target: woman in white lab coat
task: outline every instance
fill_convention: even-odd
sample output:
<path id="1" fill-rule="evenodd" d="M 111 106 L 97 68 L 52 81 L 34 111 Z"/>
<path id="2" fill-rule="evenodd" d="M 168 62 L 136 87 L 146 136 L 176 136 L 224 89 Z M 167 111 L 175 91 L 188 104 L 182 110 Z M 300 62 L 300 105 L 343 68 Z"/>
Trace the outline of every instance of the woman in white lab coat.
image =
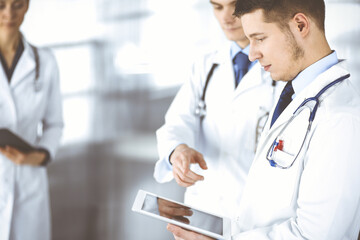
<path id="1" fill-rule="evenodd" d="M 5 128 L 20 136 L 25 140 L 38 149 L 27 154 L 9 146 L 1 148 L 0 159 L 0 240 L 17 239 L 28 239 L 47 240 L 51 238 L 50 225 L 50 215 L 48 185 L 46 164 L 53 159 L 59 142 L 63 127 L 61 99 L 59 85 L 58 68 L 54 57 L 49 50 L 32 47 L 19 32 L 19 28 L 28 9 L 29 0 L 1 0 L 0 5 L 0 49 L 1 57 L 0 78 L 0 128 Z"/>

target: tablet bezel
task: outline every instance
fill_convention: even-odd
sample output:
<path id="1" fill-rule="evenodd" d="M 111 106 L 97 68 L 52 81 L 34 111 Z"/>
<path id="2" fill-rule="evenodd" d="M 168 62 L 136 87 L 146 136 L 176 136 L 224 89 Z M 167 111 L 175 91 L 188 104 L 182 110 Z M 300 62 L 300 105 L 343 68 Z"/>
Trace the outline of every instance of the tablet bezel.
<path id="1" fill-rule="evenodd" d="M 204 235 L 218 239 L 227 239 L 231 236 L 230 235 L 231 222 L 229 218 L 223 217 L 206 211 L 191 207 L 192 206 L 182 203 L 166 198 L 157 195 L 143 190 L 139 190 L 133 204 L 132 211 L 140 213 L 163 221 L 166 222 L 179 226 L 186 229 L 200 233 Z M 205 213 L 211 215 L 221 218 L 223 221 L 223 235 L 221 235 L 196 227 L 174 220 L 143 210 L 142 208 L 147 194 L 152 196 L 161 198 L 165 200 L 191 208 Z"/>

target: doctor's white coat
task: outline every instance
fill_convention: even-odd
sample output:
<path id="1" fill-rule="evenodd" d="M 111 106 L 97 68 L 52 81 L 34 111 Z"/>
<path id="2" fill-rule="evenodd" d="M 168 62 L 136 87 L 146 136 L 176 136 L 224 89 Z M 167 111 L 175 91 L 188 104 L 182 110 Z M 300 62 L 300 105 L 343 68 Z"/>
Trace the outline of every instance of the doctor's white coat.
<path id="1" fill-rule="evenodd" d="M 198 182 L 193 186 L 187 188 L 185 196 L 185 203 L 215 213 L 233 217 L 246 180 L 249 168 L 254 157 L 255 148 L 256 128 L 259 119 L 271 110 L 276 93 L 278 95 L 282 87 L 278 87 L 275 94 L 272 81 L 267 73 L 262 70 L 259 63 L 255 64 L 240 82 L 239 86 L 235 90 L 234 72 L 230 55 L 230 47 L 227 46 L 220 50 L 209 54 L 202 58 L 193 65 L 189 78 L 181 88 L 171 105 L 165 117 L 165 124 L 157 131 L 158 149 L 160 159 L 156 164 L 154 174 L 155 179 L 159 182 L 166 182 L 173 179 L 172 169 L 168 162 L 168 157 L 177 145 L 184 143 L 202 153 L 209 169 L 204 171 L 196 164 L 191 168 L 205 177 L 204 181 Z M 215 70 L 207 88 L 205 100 L 207 108 L 207 114 L 201 123 L 198 117 L 194 113 L 202 94 L 207 75 L 214 63 L 220 64 Z"/>
<path id="2" fill-rule="evenodd" d="M 9 84 L 3 68 L 0 68 L 0 128 L 7 128 L 35 146 L 47 149 L 53 159 L 59 142 L 63 127 L 61 99 L 60 92 L 58 70 L 55 59 L 51 52 L 45 49 L 38 49 L 40 64 L 39 78 L 35 85 L 35 60 L 34 53 L 30 45 L 24 39 L 24 51 L 19 60 Z M 37 167 L 26 165 L 16 165 L 0 153 L 0 240 L 16 239 L 27 240 L 50 240 L 50 218 L 47 173 L 45 167 Z M 38 137 L 38 126 L 42 122 L 42 135 Z M 37 83 L 38 91 L 34 90 Z"/>
<path id="3" fill-rule="evenodd" d="M 244 191 L 237 218 L 232 228 L 234 240 L 246 240 L 250 239 L 265 240 L 273 239 L 280 240 L 304 239 L 323 240 L 355 240 L 358 236 L 360 225 L 360 95 L 353 81 L 359 81 L 359 79 L 348 79 L 328 89 L 320 98 L 320 104 L 307 141 L 302 151 L 292 167 L 285 169 L 271 167 L 266 157 L 268 150 L 284 125 L 304 99 L 315 96 L 321 89 L 331 82 L 349 73 L 341 66 L 345 63 L 338 63 L 317 77 L 314 81 L 295 97 L 269 130 L 269 122 L 265 127 L 254 162 L 249 172 L 247 184 Z M 296 154 L 307 127 L 309 114 L 305 112 L 296 118 L 281 135 L 284 142 L 284 151 L 290 154 Z"/>

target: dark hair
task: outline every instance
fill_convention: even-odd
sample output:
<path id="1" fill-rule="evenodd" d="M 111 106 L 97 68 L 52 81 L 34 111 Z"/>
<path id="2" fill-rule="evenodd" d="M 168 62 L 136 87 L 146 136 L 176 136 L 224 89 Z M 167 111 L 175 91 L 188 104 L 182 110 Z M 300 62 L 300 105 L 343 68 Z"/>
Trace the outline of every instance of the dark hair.
<path id="1" fill-rule="evenodd" d="M 309 16 L 315 22 L 319 29 L 324 31 L 325 11 L 325 5 L 324 0 L 237 0 L 234 15 L 238 16 L 238 17 L 256 10 L 261 9 L 264 11 L 264 17 L 266 22 L 273 22 L 278 23 L 281 28 L 288 27 L 288 21 L 292 18 L 298 13 L 303 13 Z"/>

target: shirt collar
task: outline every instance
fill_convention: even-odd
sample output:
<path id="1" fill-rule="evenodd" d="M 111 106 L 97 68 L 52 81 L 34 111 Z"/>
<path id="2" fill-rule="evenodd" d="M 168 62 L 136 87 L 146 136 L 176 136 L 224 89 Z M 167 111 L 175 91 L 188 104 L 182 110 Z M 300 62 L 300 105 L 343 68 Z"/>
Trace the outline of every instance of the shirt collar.
<path id="1" fill-rule="evenodd" d="M 233 60 L 236 55 L 240 52 L 241 52 L 249 56 L 250 46 L 251 45 L 248 45 L 243 49 L 234 41 L 231 42 L 230 51 L 230 56 L 232 60 Z M 257 59 L 256 61 L 250 63 L 249 68 L 250 69 L 257 63 Z"/>
<path id="2" fill-rule="evenodd" d="M 337 55 L 335 51 L 332 52 L 332 53 L 325 57 L 319 60 L 308 67 L 298 74 L 294 80 L 292 80 L 292 84 L 295 94 L 291 97 L 293 98 L 298 94 L 307 86 L 319 75 L 324 72 L 331 67 L 339 62 Z"/>
<path id="3" fill-rule="evenodd" d="M 231 43 L 230 52 L 231 59 L 235 59 L 233 58 L 240 52 L 245 53 L 243 54 L 249 55 L 249 50 L 250 46 L 248 44 L 243 50 L 236 42 L 232 41 Z"/>

